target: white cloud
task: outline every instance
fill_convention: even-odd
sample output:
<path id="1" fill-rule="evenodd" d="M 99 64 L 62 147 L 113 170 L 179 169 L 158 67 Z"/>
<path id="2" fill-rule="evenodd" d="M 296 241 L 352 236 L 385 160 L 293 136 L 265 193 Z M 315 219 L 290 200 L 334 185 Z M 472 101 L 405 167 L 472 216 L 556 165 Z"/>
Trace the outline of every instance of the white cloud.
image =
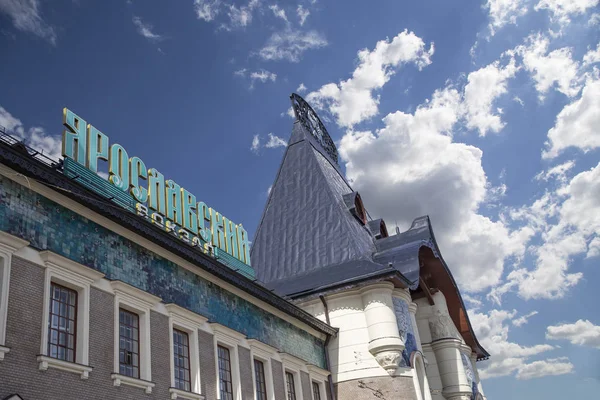
<path id="1" fill-rule="evenodd" d="M 314 31 L 303 32 L 288 28 L 286 30 L 273 33 L 264 46 L 259 50 L 258 54 L 262 59 L 271 61 L 286 60 L 293 62 L 299 62 L 304 52 L 311 49 L 315 49 L 323 47 L 328 44 L 325 38 L 319 33 Z"/>
<path id="2" fill-rule="evenodd" d="M 500 116 L 492 111 L 492 104 L 499 97 L 507 92 L 507 88 L 508 80 L 515 76 L 517 69 L 515 64 L 515 60 L 512 56 L 509 62 L 505 66 L 501 66 L 499 60 L 468 75 L 468 83 L 465 88 L 464 99 L 466 126 L 470 129 L 477 129 L 480 136 L 484 136 L 489 132 L 497 133 L 505 126 L 501 120 Z"/>
<path id="3" fill-rule="evenodd" d="M 257 134 L 253 136 L 253 138 L 251 146 L 251 151 L 257 154 L 260 147 L 260 139 L 258 134 Z"/>
<path id="4" fill-rule="evenodd" d="M 287 147 L 287 144 L 285 140 L 277 136 L 276 136 L 271 133 L 268 134 L 269 139 L 265 146 L 267 148 Z"/>
<path id="5" fill-rule="evenodd" d="M 152 41 L 159 41 L 163 39 L 163 36 L 152 32 L 153 26 L 150 24 L 143 22 L 140 17 L 134 16 L 132 19 L 132 21 L 136 27 L 137 30 L 140 35 Z"/>
<path id="6" fill-rule="evenodd" d="M 288 21 L 285 11 L 277 5 L 276 4 L 274 5 L 269 6 L 269 8 L 277 18 L 279 18 L 285 21 L 285 22 L 289 22 Z"/>
<path id="7" fill-rule="evenodd" d="M 2 107 L 0 105 L 0 125 L 4 126 L 7 130 L 26 144 L 36 150 L 41 152 L 46 156 L 56 161 L 61 158 L 61 136 L 56 136 L 48 135 L 42 127 L 33 127 L 26 130 L 20 120 L 15 117 Z"/>
<path id="8" fill-rule="evenodd" d="M 469 317 L 476 336 L 481 344 L 492 356 L 490 360 L 482 363 L 482 367 L 478 368 L 481 379 L 486 379 L 503 376 L 511 375 L 517 370 L 517 377 L 520 373 L 527 377 L 530 370 L 536 367 L 531 367 L 535 362 L 528 364 L 526 360 L 530 357 L 555 349 L 553 346 L 546 344 L 539 344 L 532 346 L 523 346 L 513 342 L 509 341 L 509 322 L 516 314 L 516 310 L 511 311 L 501 310 L 492 310 L 487 313 L 480 313 L 469 310 Z M 553 360 L 546 360 L 546 362 L 553 362 Z"/>
<path id="9" fill-rule="evenodd" d="M 520 97 L 516 96 L 514 96 L 513 100 L 519 104 L 523 107 L 524 106 L 524 102 L 523 101 Z"/>
<path id="10" fill-rule="evenodd" d="M 476 212 L 486 198 L 487 179 L 481 163 L 482 152 L 479 148 L 452 141 L 452 130 L 460 116 L 461 96 L 456 89 L 449 87 L 435 92 L 431 100 L 419 106 L 412 115 L 400 111 L 387 115 L 383 120 L 385 127 L 375 132 L 348 131 L 340 141 L 339 151 L 346 164 L 347 175 L 354 188 L 360 192 L 371 213 L 381 216 L 390 224 L 396 221 L 402 230 L 407 228 L 415 217 L 429 214 L 443 254 L 459 283 L 462 290 L 479 291 L 498 283 L 503 272 L 505 259 L 511 256 L 521 257 L 532 232 L 528 227 L 512 232 L 500 221 L 494 221 Z"/>
<path id="11" fill-rule="evenodd" d="M 246 68 L 242 68 L 242 69 L 234 71 L 234 75 L 241 77 L 245 77 L 247 73 L 247 69 Z"/>
<path id="12" fill-rule="evenodd" d="M 526 14 L 527 12 L 527 7 L 524 0 L 488 0 L 485 6 L 489 11 L 490 22 L 489 26 L 492 36 L 502 27 L 508 24 L 516 24 L 517 18 Z"/>
<path id="13" fill-rule="evenodd" d="M 37 0 L 0 0 L 0 12 L 7 15 L 11 18 L 15 28 L 24 32 L 28 32 L 46 40 L 55 46 L 57 37 L 56 33 L 53 27 L 47 24 L 42 17 L 40 8 L 40 2 Z"/>
<path id="14" fill-rule="evenodd" d="M 575 165 L 575 161 L 571 160 L 555 166 L 545 171 L 538 173 L 535 177 L 536 180 L 541 180 L 546 181 L 553 179 L 561 183 L 566 183 L 567 179 L 567 174 Z"/>
<path id="15" fill-rule="evenodd" d="M 598 5 L 599 0 L 540 0 L 535 7 L 536 12 L 537 11 L 545 9 L 552 14 L 552 19 L 563 25 L 570 23 L 571 16 L 581 15 L 586 13 L 588 9 L 590 9 Z"/>
<path id="16" fill-rule="evenodd" d="M 512 322 L 514 326 L 519 327 L 523 325 L 528 323 L 529 318 L 539 313 L 537 311 L 533 311 L 529 313 L 513 320 Z"/>
<path id="17" fill-rule="evenodd" d="M 557 156 L 565 149 L 571 147 L 576 147 L 586 152 L 596 148 L 600 147 L 600 130 L 597 129 L 600 125 L 600 78 L 597 76 L 589 76 L 584 87 L 580 98 L 565 106 L 561 112 L 557 115 L 555 126 L 548 131 L 548 141 L 546 144 L 547 149 L 543 151 L 542 158 L 553 158 Z"/>
<path id="18" fill-rule="evenodd" d="M 434 50 L 433 43 L 428 50 L 424 41 L 413 33 L 405 30 L 391 40 L 383 40 L 378 42 L 373 50 L 364 49 L 358 52 L 358 65 L 349 79 L 338 83 L 330 83 L 323 86 L 317 91 L 310 93 L 306 99 L 318 108 L 327 108 L 336 118 L 338 124 L 345 127 L 349 127 L 375 116 L 378 112 L 379 98 L 372 95 L 374 91 L 383 87 L 395 73 L 397 68 L 405 64 L 413 63 L 420 69 L 430 64 Z"/>
<path id="19" fill-rule="evenodd" d="M 264 83 L 270 80 L 275 83 L 277 76 L 275 73 L 262 69 L 261 70 L 253 72 L 250 73 L 250 79 L 253 81 L 258 80 Z"/>
<path id="20" fill-rule="evenodd" d="M 586 66 L 596 63 L 600 63 L 600 44 L 599 42 L 596 48 L 597 49 L 591 49 L 584 55 L 583 60 L 583 65 Z"/>
<path id="21" fill-rule="evenodd" d="M 310 11 L 306 9 L 304 9 L 302 5 L 298 5 L 297 10 L 296 10 L 300 25 L 303 26 L 306 21 L 306 20 L 310 14 Z"/>
<path id="22" fill-rule="evenodd" d="M 586 255 L 586 259 L 587 258 L 597 257 L 600 256 L 600 237 L 594 237 L 596 238 L 592 239 L 588 245 L 588 251 Z"/>
<path id="23" fill-rule="evenodd" d="M 550 89 L 556 85 L 558 91 L 569 97 L 573 97 L 577 95 L 580 89 L 579 76 L 579 63 L 573 60 L 571 54 L 571 49 L 566 47 L 554 50 L 548 54 L 548 48 L 550 42 L 548 38 L 538 33 L 534 35 L 529 36 L 527 40 L 527 45 L 520 45 L 514 50 L 523 57 L 523 62 L 525 69 L 531 73 L 541 101 Z"/>
<path id="24" fill-rule="evenodd" d="M 213 21 L 220 11 L 220 8 L 222 4 L 222 0 L 194 0 L 194 8 L 198 19 L 201 19 L 208 22 Z"/>
<path id="25" fill-rule="evenodd" d="M 567 323 L 547 327 L 546 338 L 552 340 L 568 340 L 575 345 L 594 347 L 600 349 L 600 326 L 594 324 L 588 320 L 579 319 L 579 320 L 572 324 L 565 324 Z"/>
<path id="26" fill-rule="evenodd" d="M 302 83 L 301 83 L 296 90 L 296 92 L 301 93 L 305 92 L 307 89 L 307 87 Z"/>
<path id="27" fill-rule="evenodd" d="M 232 4 L 228 5 L 228 9 L 227 14 L 230 20 L 229 26 L 224 24 L 221 27 L 227 30 L 231 30 L 232 28 L 236 28 L 245 27 L 251 23 L 253 18 L 253 13 L 256 8 L 260 5 L 260 0 L 249 0 L 248 4 L 244 6 L 238 7 Z"/>
<path id="28" fill-rule="evenodd" d="M 567 184 L 563 184 L 554 192 L 548 191 L 531 205 L 511 212 L 511 217 L 516 221 L 525 221 L 527 226 L 535 232 L 539 232 L 542 241 L 539 246 L 534 246 L 530 249 L 535 258 L 535 267 L 531 270 L 524 268 L 518 268 L 509 273 L 504 283 L 494 288 L 488 297 L 499 304 L 501 296 L 511 290 L 517 289 L 518 295 L 525 299 L 554 299 L 564 297 L 567 292 L 580 281 L 583 276 L 581 272 L 569 272 L 569 263 L 573 256 L 587 253 L 592 256 L 596 253 L 596 238 L 600 237 L 600 163 L 596 167 L 578 174 Z"/>
<path id="29" fill-rule="evenodd" d="M 574 372 L 574 367 L 572 363 L 568 362 L 568 358 L 562 356 L 561 358 L 551 359 L 540 361 L 535 361 L 529 364 L 523 365 L 518 371 L 516 377 L 520 380 L 527 380 L 547 376 L 563 375 Z"/>

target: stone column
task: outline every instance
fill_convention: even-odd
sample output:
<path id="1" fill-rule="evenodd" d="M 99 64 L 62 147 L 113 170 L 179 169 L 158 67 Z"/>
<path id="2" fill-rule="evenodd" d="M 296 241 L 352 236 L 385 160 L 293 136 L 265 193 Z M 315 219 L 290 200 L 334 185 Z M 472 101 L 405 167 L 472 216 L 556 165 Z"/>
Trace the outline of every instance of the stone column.
<path id="1" fill-rule="evenodd" d="M 477 354 L 474 352 L 472 352 L 470 357 L 473 368 L 475 374 L 475 378 L 477 385 L 478 392 L 479 392 L 484 399 L 486 399 L 485 395 L 483 391 L 478 372 L 478 369 L 476 364 L 477 358 Z"/>
<path id="2" fill-rule="evenodd" d="M 418 349 L 423 353 L 422 345 L 418 328 L 416 321 L 416 312 L 418 307 L 416 303 L 410 301 L 409 306 L 409 310 L 411 318 L 411 322 L 413 326 L 413 330 L 415 335 L 415 339 L 417 344 Z"/>
<path id="3" fill-rule="evenodd" d="M 441 292 L 437 292 L 434 296 L 435 305 L 433 314 L 429 318 L 429 324 L 432 341 L 431 345 L 436 358 L 443 388 L 442 393 L 447 400 L 468 400 L 471 398 L 472 390 L 466 375 L 461 354 L 461 347 L 464 346 L 462 338 L 449 315 L 444 297 Z"/>
<path id="4" fill-rule="evenodd" d="M 393 374 L 399 365 L 404 347 L 404 343 L 399 334 L 397 322 L 394 310 L 392 298 L 393 284 L 386 282 L 368 286 L 361 291 L 365 317 L 370 341 L 368 347 L 369 352 L 374 356 L 377 361 L 388 373 Z"/>

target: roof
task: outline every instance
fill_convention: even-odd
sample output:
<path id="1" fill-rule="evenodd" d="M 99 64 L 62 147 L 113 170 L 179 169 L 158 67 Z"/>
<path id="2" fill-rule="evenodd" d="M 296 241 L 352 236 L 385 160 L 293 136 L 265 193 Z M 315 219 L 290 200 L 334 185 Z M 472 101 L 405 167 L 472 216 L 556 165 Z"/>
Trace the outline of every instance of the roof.
<path id="1" fill-rule="evenodd" d="M 195 249 L 161 229 L 123 208 L 117 207 L 106 198 L 87 188 L 60 172 L 61 165 L 40 160 L 38 153 L 31 153 L 31 149 L 24 150 L 15 147 L 5 140 L 7 134 L 0 135 L 0 162 L 17 171 L 35 180 L 52 188 L 61 190 L 61 194 L 68 197 L 125 228 L 131 230 L 222 280 L 235 286 L 256 298 L 301 321 L 316 330 L 328 335 L 335 335 L 337 330 L 274 293 L 265 287 L 226 266 L 219 261 Z"/>
<path id="2" fill-rule="evenodd" d="M 428 216 L 417 217 L 407 231 L 388 236 L 383 220 L 365 221 L 357 211 L 362 205 L 359 194 L 352 189 L 339 168 L 336 157 L 337 152 L 325 128 L 310 106 L 297 95 L 292 95 L 294 108 L 299 101 L 303 109 L 295 111 L 297 119 L 294 123 L 291 136 L 253 241 L 251 260 L 258 279 L 281 296 L 298 299 L 325 293 L 342 288 L 357 286 L 367 280 L 385 277 L 420 295 L 423 267 L 435 271 L 436 277 L 432 282 L 441 288 L 451 307 L 453 321 L 467 342 L 481 359 L 489 356 L 475 337 L 456 283 L 438 248 Z M 308 123 L 303 119 L 306 114 L 312 115 Z M 427 255 L 427 265 L 423 264 Z"/>

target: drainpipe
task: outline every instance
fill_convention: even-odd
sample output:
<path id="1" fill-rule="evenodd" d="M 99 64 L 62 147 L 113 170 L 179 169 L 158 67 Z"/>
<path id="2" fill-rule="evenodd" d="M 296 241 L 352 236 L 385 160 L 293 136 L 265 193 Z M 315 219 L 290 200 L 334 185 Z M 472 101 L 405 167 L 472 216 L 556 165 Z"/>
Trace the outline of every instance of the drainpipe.
<path id="1" fill-rule="evenodd" d="M 324 344 L 325 348 L 325 356 L 326 366 L 327 370 L 331 371 L 330 368 L 330 361 L 328 351 L 328 344 L 332 336 L 328 335 Z M 337 399 L 332 378 L 331 372 L 328 378 L 328 382 L 332 400 L 337 400 Z M 323 295 L 319 296 L 319 297 L 324 307 L 326 321 L 329 326 L 330 324 L 330 320 L 329 315 L 328 306 Z"/>

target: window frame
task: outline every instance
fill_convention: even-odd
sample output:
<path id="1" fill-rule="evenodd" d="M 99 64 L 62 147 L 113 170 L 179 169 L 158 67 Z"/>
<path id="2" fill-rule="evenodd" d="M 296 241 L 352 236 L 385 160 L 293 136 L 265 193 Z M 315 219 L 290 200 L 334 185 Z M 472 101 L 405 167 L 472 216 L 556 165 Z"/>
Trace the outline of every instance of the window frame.
<path id="1" fill-rule="evenodd" d="M 199 400 L 204 397 L 201 393 L 201 378 L 199 348 L 199 339 L 198 330 L 208 331 L 206 318 L 174 304 L 165 305 L 169 316 L 170 350 L 170 386 L 169 390 L 172 398 L 178 398 L 194 400 Z M 175 329 L 187 333 L 189 341 L 190 365 L 190 392 L 175 388 L 174 369 L 174 354 L 173 331 Z"/>
<path id="2" fill-rule="evenodd" d="M 323 400 L 322 391 L 322 384 L 315 380 L 311 380 L 311 391 L 312 399 L 315 400 Z M 315 386 L 316 388 L 316 392 L 318 395 L 318 399 L 315 395 Z"/>
<path id="3" fill-rule="evenodd" d="M 49 354 L 46 354 L 50 357 L 69 362 L 75 362 L 77 359 L 77 331 L 78 295 L 78 291 L 62 285 L 56 282 L 52 281 L 50 283 L 50 293 L 51 297 L 49 301 L 48 341 L 47 345 L 50 353 L 51 346 L 62 347 L 66 349 L 68 359 L 68 351 L 73 350 L 73 360 L 58 358 L 60 357 L 54 357 Z M 69 323 L 71 320 L 68 315 L 64 316 L 60 315 L 60 305 L 64 303 L 58 299 L 54 299 L 54 292 L 57 288 L 62 292 L 63 290 L 70 294 L 70 293 L 74 293 L 75 297 L 75 301 L 73 305 L 71 305 L 69 300 L 66 304 L 67 307 L 74 307 L 74 316 L 73 320 L 74 331 L 70 332 L 65 329 L 66 341 L 65 347 L 60 345 L 60 335 L 61 333 L 59 328 L 53 329 L 51 321 L 52 316 L 56 316 L 59 321 L 62 317 Z M 59 303 L 59 313 L 55 314 L 52 309 L 55 301 Z M 52 343 L 52 332 L 57 331 L 58 343 Z M 73 336 L 73 346 L 71 349 L 68 343 L 69 336 Z"/>
<path id="4" fill-rule="evenodd" d="M 218 345 L 229 349 L 232 378 L 232 382 L 233 400 L 241 400 L 242 398 L 239 364 L 239 356 L 238 347 L 245 340 L 245 336 L 242 334 L 224 326 L 216 323 L 209 324 L 213 330 L 214 338 L 214 347 L 216 374 L 216 390 L 218 397 L 220 394 L 220 381 L 218 359 Z"/>
<path id="5" fill-rule="evenodd" d="M 301 400 L 303 399 L 301 392 L 298 391 L 299 386 L 301 386 L 298 381 L 300 377 L 297 373 L 289 369 L 284 369 L 284 378 L 285 386 L 286 400 Z M 293 398 L 289 397 L 291 396 L 290 389 L 289 391 L 291 385 L 294 391 L 293 394 Z M 288 377 L 291 377 L 292 381 L 292 386 L 289 381 L 288 382 Z"/>
<path id="6" fill-rule="evenodd" d="M 175 351 L 176 337 L 184 338 L 186 339 L 176 343 L 184 348 L 183 354 L 177 354 L 178 358 L 181 357 L 184 363 L 185 364 L 178 369 L 184 371 L 184 377 L 179 379 L 174 376 L 174 387 L 184 391 L 191 391 L 193 381 L 192 370 L 192 365 L 191 367 L 192 360 L 190 352 L 191 343 L 190 334 L 186 331 L 174 327 L 171 331 L 173 342 L 173 361 L 175 364 Z M 184 386 L 183 388 L 177 386 L 179 382 L 182 382 Z M 173 372 L 176 371 L 175 367 L 174 365 Z M 187 373 L 187 379 L 186 376 L 186 371 Z"/>
<path id="7" fill-rule="evenodd" d="M 46 370 L 50 367 L 80 374 L 81 379 L 87 379 L 92 369 L 89 365 L 89 319 L 90 289 L 92 283 L 104 277 L 104 274 L 49 251 L 43 251 L 38 254 L 44 263 L 45 269 L 43 300 L 43 313 L 40 352 L 37 358 L 40 370 Z M 77 324 L 76 330 L 75 361 L 71 362 L 54 358 L 48 355 L 49 348 L 48 343 L 51 287 L 52 283 L 68 288 L 77 292 L 76 320 Z"/>
<path id="8" fill-rule="evenodd" d="M 307 366 L 311 383 L 311 399 L 315 400 L 313 394 L 312 385 L 313 383 L 317 384 L 319 388 L 319 392 L 321 400 L 328 400 L 326 387 L 329 383 L 329 378 L 330 372 L 326 370 L 311 364 Z"/>
<path id="9" fill-rule="evenodd" d="M 7 233 L 0 231 L 0 362 L 4 359 L 6 353 L 10 352 L 10 348 L 6 347 L 6 335 L 10 281 L 12 259 L 12 255 L 16 252 L 28 246 L 29 242 Z"/>
<path id="10" fill-rule="evenodd" d="M 110 284 L 114 293 L 114 309 L 113 313 L 114 321 L 114 332 L 113 373 L 110 375 L 114 386 L 127 385 L 144 389 L 147 394 L 152 393 L 152 389 L 155 385 L 152 381 L 151 368 L 150 311 L 162 300 L 158 297 L 150 294 L 121 281 L 112 281 Z M 120 351 L 119 337 L 120 339 L 119 330 L 120 325 L 119 316 L 120 308 L 138 315 L 139 349 L 139 378 L 136 378 L 120 374 L 119 349 Z"/>
<path id="11" fill-rule="evenodd" d="M 120 353 L 122 349 L 120 344 L 121 342 L 121 338 L 124 337 L 121 333 L 121 313 L 128 314 L 136 319 L 137 319 L 137 327 L 132 325 L 123 325 L 133 328 L 137 330 L 137 335 L 134 337 L 126 337 L 126 339 L 130 339 L 138 343 L 137 344 L 138 350 L 136 354 L 138 358 L 137 372 L 137 376 L 134 376 L 123 374 L 122 375 L 138 379 L 140 378 L 142 369 L 141 356 L 140 333 L 141 329 L 140 322 L 140 315 L 126 308 L 120 307 L 118 311 L 119 313 L 119 372 L 120 374 L 122 364 L 127 366 L 128 364 L 121 363 Z M 132 367 L 137 367 L 133 365 Z"/>
<path id="12" fill-rule="evenodd" d="M 256 372 L 254 369 L 254 360 L 256 359 L 262 362 L 265 370 L 265 383 L 267 395 L 267 400 L 275 400 L 273 377 L 272 360 L 280 361 L 280 358 L 278 354 L 278 350 L 255 339 L 248 339 L 248 343 L 250 347 L 252 363 L 253 385 L 254 399 L 258 400 L 256 394 L 257 392 L 255 376 Z"/>
<path id="13" fill-rule="evenodd" d="M 283 380 L 285 384 L 285 395 L 286 400 L 290 399 L 289 398 L 286 375 L 286 372 L 292 373 L 294 377 L 294 385 L 296 400 L 300 400 L 304 399 L 304 395 L 302 389 L 301 372 L 308 372 L 304 361 L 299 359 L 298 358 L 287 353 L 281 353 L 280 356 L 282 361 L 283 371 Z"/>
<path id="14" fill-rule="evenodd" d="M 268 400 L 267 380 L 266 376 L 265 367 L 265 361 L 264 361 L 257 357 L 252 357 L 253 369 L 254 388 L 255 400 Z M 260 376 L 257 366 L 260 365 L 260 369 L 262 373 L 262 376 Z M 262 394 L 259 399 L 259 393 Z M 259 381 L 259 377 L 261 378 Z"/>

